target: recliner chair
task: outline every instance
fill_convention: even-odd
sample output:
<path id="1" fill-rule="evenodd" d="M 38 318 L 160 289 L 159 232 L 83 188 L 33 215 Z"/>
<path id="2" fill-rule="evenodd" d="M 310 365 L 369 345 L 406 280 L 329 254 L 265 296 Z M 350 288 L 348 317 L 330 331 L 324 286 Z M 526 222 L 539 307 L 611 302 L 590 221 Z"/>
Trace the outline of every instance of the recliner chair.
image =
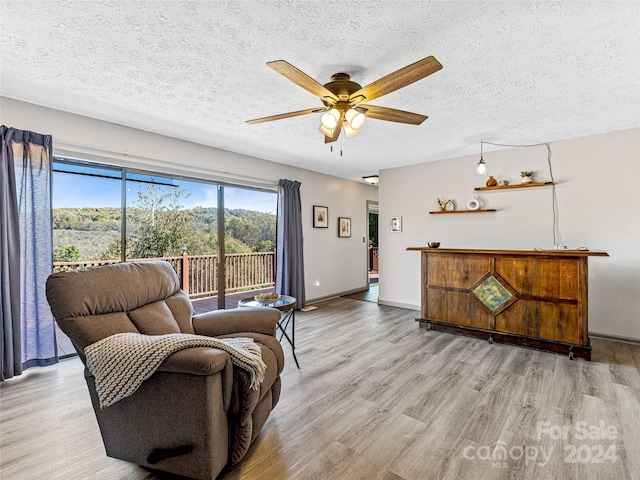
<path id="1" fill-rule="evenodd" d="M 125 332 L 136 332 L 149 335 L 184 333 L 219 337 L 251 337 L 260 347 L 263 362 L 268 366 L 259 390 L 250 389 L 250 378 L 247 372 L 232 365 L 229 354 L 219 349 L 200 347 L 178 351 L 168 356 L 156 372 L 131 395 L 104 409 L 100 408 L 93 375 L 85 367 L 85 377 L 107 455 L 151 468 L 199 479 L 214 479 L 227 464 L 236 464 L 242 459 L 278 401 L 281 387 L 280 374 L 284 366 L 283 350 L 275 337 L 276 323 L 281 313 L 271 308 L 244 308 L 216 311 L 195 315 L 190 299 L 181 289 L 179 278 L 171 265 L 162 261 L 123 263 L 70 272 L 55 273 L 48 278 L 46 292 L 52 312 L 60 328 L 71 340 L 79 356 L 86 365 L 84 348 L 110 335 Z"/>

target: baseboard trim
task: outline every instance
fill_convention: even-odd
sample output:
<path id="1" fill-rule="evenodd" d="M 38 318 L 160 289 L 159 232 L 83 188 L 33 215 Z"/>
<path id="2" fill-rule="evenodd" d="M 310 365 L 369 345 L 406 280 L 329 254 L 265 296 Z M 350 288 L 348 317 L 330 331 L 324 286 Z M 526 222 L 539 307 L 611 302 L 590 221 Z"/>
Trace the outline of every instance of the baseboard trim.
<path id="1" fill-rule="evenodd" d="M 589 336 L 592 338 L 596 338 L 606 340 L 632 344 L 640 345 L 640 339 L 628 337 L 610 335 L 596 332 L 589 332 Z"/>
<path id="2" fill-rule="evenodd" d="M 395 307 L 407 309 L 412 310 L 420 311 L 420 306 L 418 305 L 408 304 L 397 302 L 390 301 L 378 298 L 378 304 L 382 305 Z"/>
<path id="3" fill-rule="evenodd" d="M 308 304 L 319 303 L 355 293 L 362 292 L 368 290 L 369 286 L 365 284 L 365 286 L 360 287 L 346 291 L 332 294 L 326 296 L 309 299 L 304 303 Z"/>

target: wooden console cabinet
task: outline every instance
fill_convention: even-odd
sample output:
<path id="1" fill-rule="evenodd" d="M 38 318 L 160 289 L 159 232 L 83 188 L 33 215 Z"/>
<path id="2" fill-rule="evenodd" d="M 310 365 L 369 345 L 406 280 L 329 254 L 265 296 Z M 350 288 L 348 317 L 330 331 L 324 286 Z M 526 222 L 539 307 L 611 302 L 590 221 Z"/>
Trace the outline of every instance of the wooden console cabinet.
<path id="1" fill-rule="evenodd" d="M 509 343 L 566 354 L 571 358 L 591 359 L 591 350 L 588 332 L 588 256 L 609 256 L 606 252 L 567 250 L 489 250 L 437 249 L 413 247 L 406 250 L 421 251 L 421 317 L 417 319 L 420 327 L 464 334 L 497 342 Z"/>

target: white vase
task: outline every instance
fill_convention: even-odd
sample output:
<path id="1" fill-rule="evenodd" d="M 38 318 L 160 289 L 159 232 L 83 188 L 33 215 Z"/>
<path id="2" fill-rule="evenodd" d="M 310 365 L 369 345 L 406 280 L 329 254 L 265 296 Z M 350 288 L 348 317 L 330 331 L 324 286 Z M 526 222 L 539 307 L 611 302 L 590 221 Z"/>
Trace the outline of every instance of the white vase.
<path id="1" fill-rule="evenodd" d="M 532 177 L 528 176 L 524 176 L 526 177 L 522 177 L 521 183 L 524 184 L 528 184 L 533 182 Z"/>
<path id="2" fill-rule="evenodd" d="M 474 196 L 473 197 L 467 204 L 467 208 L 470 210 L 476 210 L 480 209 L 480 203 L 478 199 Z"/>

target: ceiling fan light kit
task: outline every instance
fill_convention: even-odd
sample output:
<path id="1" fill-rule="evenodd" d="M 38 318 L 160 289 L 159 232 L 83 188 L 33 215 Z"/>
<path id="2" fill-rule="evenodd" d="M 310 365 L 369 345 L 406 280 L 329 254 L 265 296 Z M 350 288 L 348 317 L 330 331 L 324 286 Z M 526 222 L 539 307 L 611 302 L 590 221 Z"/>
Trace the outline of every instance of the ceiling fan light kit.
<path id="1" fill-rule="evenodd" d="M 246 123 L 254 124 L 298 116 L 322 111 L 320 131 L 325 135 L 325 143 L 335 142 L 343 129 L 347 138 L 356 135 L 365 123 L 366 117 L 405 124 L 420 125 L 428 116 L 395 109 L 366 104 L 365 101 L 370 101 L 404 87 L 442 69 L 442 65 L 434 57 L 430 56 L 398 70 L 363 87 L 351 80 L 349 74 L 337 73 L 331 77 L 331 81 L 323 85 L 284 60 L 270 61 L 266 64 L 293 82 L 321 99 L 326 108 L 314 108 L 250 120 Z"/>
<path id="2" fill-rule="evenodd" d="M 325 136 L 325 138 L 333 138 L 341 118 L 343 118 L 342 127 L 344 130 L 347 137 L 351 137 L 359 133 L 360 129 L 364 124 L 366 117 L 364 113 L 354 108 L 350 108 L 343 114 L 336 108 L 331 108 L 328 112 L 324 113 L 321 118 L 321 123 L 320 130 Z"/>

